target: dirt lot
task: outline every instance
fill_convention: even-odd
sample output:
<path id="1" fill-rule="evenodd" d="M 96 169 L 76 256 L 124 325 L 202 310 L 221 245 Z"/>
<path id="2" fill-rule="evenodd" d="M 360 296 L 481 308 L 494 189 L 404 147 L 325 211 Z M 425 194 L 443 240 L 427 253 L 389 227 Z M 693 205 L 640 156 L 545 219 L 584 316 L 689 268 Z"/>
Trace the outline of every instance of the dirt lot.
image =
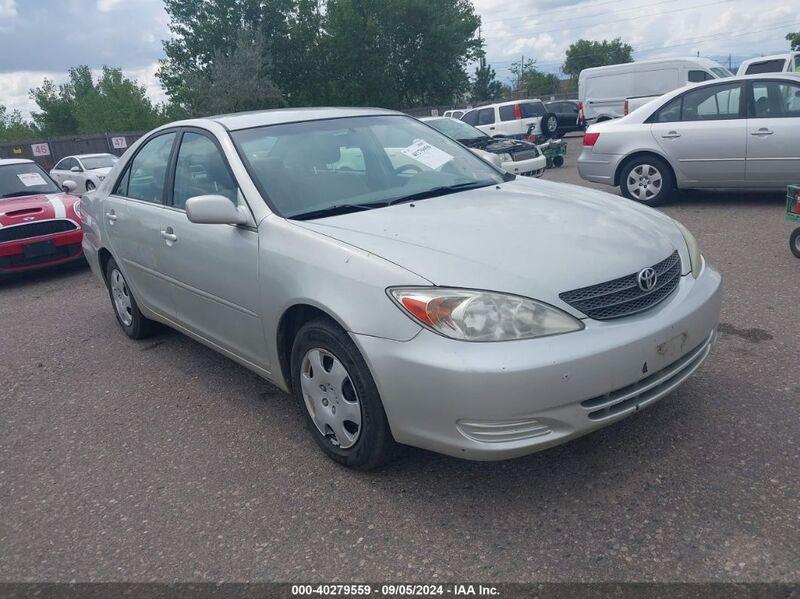
<path id="1" fill-rule="evenodd" d="M 719 344 L 704 368 L 667 399 L 627 420 L 561 447 L 505 463 L 471 463 L 414 450 L 379 474 L 349 472 L 324 458 L 304 430 L 301 411 L 290 398 L 231 361 L 172 331 L 145 342 L 132 342 L 119 331 L 104 290 L 84 267 L 36 274 L 0 284 L 0 398 L 0 580 L 412 580 L 416 581 L 651 580 L 791 581 L 800 578 L 800 368 L 800 261 L 789 254 L 782 193 L 682 193 L 663 210 L 693 230 L 708 260 L 724 273 L 726 290 Z M 545 173 L 548 179 L 583 184 L 573 166 L 580 140 L 571 138 L 567 166 Z"/>

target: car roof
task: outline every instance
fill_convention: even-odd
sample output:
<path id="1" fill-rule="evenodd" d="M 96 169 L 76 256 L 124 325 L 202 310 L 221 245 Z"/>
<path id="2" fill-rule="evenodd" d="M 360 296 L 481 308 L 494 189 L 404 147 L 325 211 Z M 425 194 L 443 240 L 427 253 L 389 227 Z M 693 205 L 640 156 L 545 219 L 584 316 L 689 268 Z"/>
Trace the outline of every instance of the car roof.
<path id="1" fill-rule="evenodd" d="M 34 161 L 29 159 L 0 159 L 0 166 L 3 166 L 19 164 L 25 164 L 34 163 Z"/>
<path id="2" fill-rule="evenodd" d="M 474 110 L 512 105 L 525 102 L 542 102 L 542 100 L 535 98 L 524 98 L 526 99 L 513 100 L 485 105 L 477 106 L 469 110 Z"/>
<path id="3" fill-rule="evenodd" d="M 610 72 L 616 70 L 624 70 L 632 68 L 636 69 L 640 65 L 651 66 L 660 64 L 680 62 L 687 62 L 707 67 L 715 66 L 713 67 L 724 66 L 713 60 L 702 57 L 687 57 L 660 58 L 632 61 L 632 62 L 598 66 L 599 67 L 590 67 L 582 70 L 581 73 L 585 72 L 594 73 Z"/>
<path id="4" fill-rule="evenodd" d="M 94 153 L 92 154 L 82 154 L 66 156 L 65 158 L 76 158 L 80 159 L 87 158 L 91 158 L 109 156 L 115 156 L 110 153 Z"/>
<path id="5" fill-rule="evenodd" d="M 754 62 L 758 62 L 790 58 L 794 55 L 799 53 L 795 51 L 788 51 L 784 53 L 755 57 L 748 59 L 744 60 L 741 64 L 749 64 Z"/>
<path id="6" fill-rule="evenodd" d="M 348 108 L 322 107 L 320 108 L 293 108 L 266 110 L 219 115 L 170 123 L 170 126 L 177 126 L 206 125 L 210 122 L 216 122 L 231 131 L 263 126 L 299 122 L 350 117 L 389 115 L 399 115 L 408 116 L 403 113 L 387 109 L 373 108 Z"/>

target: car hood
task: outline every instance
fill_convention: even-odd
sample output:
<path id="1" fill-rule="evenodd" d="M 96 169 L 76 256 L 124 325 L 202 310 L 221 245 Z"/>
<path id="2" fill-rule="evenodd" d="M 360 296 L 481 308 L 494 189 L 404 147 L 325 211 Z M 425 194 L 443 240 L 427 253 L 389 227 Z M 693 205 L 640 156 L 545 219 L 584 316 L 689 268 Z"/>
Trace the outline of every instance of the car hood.
<path id="1" fill-rule="evenodd" d="M 517 177 L 513 182 L 410 203 L 303 222 L 297 224 L 380 256 L 421 276 L 435 285 L 483 289 L 518 294 L 558 305 L 574 313 L 558 297 L 559 293 L 631 274 L 664 259 L 677 249 L 681 256 L 684 272 L 690 270 L 686 245 L 672 219 L 658 212 L 617 196 L 576 186 Z"/>
<path id="2" fill-rule="evenodd" d="M 75 220 L 73 205 L 78 199 L 78 197 L 63 193 L 41 194 L 12 198 L 0 199 L 0 226 L 8 226 L 41 220 L 49 220 L 59 218 L 67 218 Z"/>

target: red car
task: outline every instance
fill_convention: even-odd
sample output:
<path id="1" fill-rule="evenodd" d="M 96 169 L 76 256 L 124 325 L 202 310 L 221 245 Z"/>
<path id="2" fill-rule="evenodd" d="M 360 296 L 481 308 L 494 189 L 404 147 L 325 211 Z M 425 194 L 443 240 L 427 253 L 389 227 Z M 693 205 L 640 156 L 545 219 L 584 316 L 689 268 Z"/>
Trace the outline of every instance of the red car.
<path id="1" fill-rule="evenodd" d="M 0 275 L 18 272 L 74 261 L 83 258 L 82 245 L 83 231 L 79 214 L 80 198 L 63 192 L 55 182 L 33 161 L 20 159 L 0 159 Z"/>

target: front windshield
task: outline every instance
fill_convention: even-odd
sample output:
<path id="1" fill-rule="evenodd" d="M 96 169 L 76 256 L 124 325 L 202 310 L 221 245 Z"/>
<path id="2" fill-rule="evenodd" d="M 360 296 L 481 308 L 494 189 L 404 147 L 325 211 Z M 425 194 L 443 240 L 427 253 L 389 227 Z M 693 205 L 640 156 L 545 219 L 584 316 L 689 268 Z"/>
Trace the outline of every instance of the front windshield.
<path id="1" fill-rule="evenodd" d="M 466 123 L 462 121 L 451 118 L 440 118 L 438 119 L 433 119 L 423 122 L 451 138 L 458 140 L 470 140 L 488 138 L 488 135 Z"/>
<path id="2" fill-rule="evenodd" d="M 82 157 L 81 160 L 85 169 L 90 170 L 105 168 L 110 168 L 114 166 L 119 159 L 115 156 L 109 154 L 105 155 L 88 157 Z"/>
<path id="3" fill-rule="evenodd" d="M 491 185 L 503 182 L 503 175 L 456 142 L 410 117 L 387 115 L 322 120 L 267 126 L 237 131 L 231 134 L 255 182 L 282 216 L 292 218 L 347 205 L 361 208 L 387 204 L 414 196 L 430 197 L 447 193 L 446 189 Z"/>
<path id="4" fill-rule="evenodd" d="M 723 78 L 732 77 L 733 75 L 729 70 L 722 67 L 711 67 L 711 71 L 719 78 Z"/>
<path id="5" fill-rule="evenodd" d="M 29 195 L 56 193 L 61 191 L 48 175 L 35 163 L 20 163 L 0 166 L 0 200 Z"/>

